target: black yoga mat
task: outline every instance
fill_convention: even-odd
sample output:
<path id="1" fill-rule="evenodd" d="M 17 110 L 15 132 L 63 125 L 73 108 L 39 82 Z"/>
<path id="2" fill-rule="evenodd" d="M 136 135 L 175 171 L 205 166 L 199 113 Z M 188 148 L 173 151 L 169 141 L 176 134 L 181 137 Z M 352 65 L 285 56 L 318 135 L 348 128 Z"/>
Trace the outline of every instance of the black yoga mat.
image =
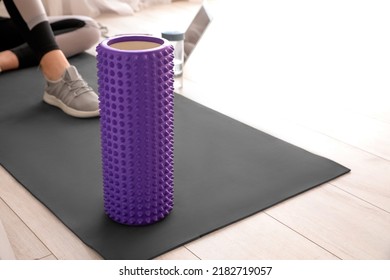
<path id="1" fill-rule="evenodd" d="M 107 218 L 103 211 L 102 184 L 99 126 L 99 119 L 78 119 L 67 116 L 59 110 L 42 102 L 43 83 L 41 75 L 37 67 L 0 74 L 0 162 L 13 176 L 72 230 L 83 241 L 107 259 L 150 259 L 192 240 L 264 209 L 281 201 L 328 181 L 350 170 L 330 160 L 320 157 L 273 137 L 196 103 L 180 95 L 175 96 L 175 208 L 165 220 L 149 226 L 133 227 L 118 224 Z M 94 57 L 85 54 L 74 57 L 71 61 L 90 84 L 96 88 L 96 61 Z"/>

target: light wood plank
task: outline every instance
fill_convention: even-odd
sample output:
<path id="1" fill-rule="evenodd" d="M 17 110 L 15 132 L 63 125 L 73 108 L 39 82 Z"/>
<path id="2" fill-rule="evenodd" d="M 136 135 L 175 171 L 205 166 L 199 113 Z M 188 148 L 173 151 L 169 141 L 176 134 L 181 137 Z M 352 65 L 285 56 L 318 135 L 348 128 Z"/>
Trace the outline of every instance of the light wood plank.
<path id="1" fill-rule="evenodd" d="M 57 259 L 54 255 L 50 254 L 52 255 L 49 255 L 40 259 L 41 260 L 57 260 Z"/>
<path id="2" fill-rule="evenodd" d="M 356 111 L 359 113 L 365 115 L 383 122 L 385 122 L 388 124 L 390 124 L 390 109 L 389 109 L 387 104 L 389 104 L 388 102 L 384 102 L 380 104 L 382 105 L 377 106 L 374 108 L 364 108 Z"/>
<path id="3" fill-rule="evenodd" d="M 342 259 L 390 259 L 390 214 L 346 193 L 339 189 L 330 185 L 326 185 L 323 187 L 315 189 L 284 202 L 266 211 L 270 215 L 280 221 L 302 234 L 320 246 L 332 252 Z"/>
<path id="4" fill-rule="evenodd" d="M 154 259 L 157 260 L 199 260 L 199 258 L 186 248 L 183 246 L 169 252 L 162 255 Z"/>
<path id="5" fill-rule="evenodd" d="M 202 259 L 337 259 L 337 257 L 323 249 L 314 243 L 263 213 L 259 213 L 227 227 L 205 236 L 186 245 L 192 252 Z"/>
<path id="6" fill-rule="evenodd" d="M 2 199 L 0 199 L 0 219 L 3 223 L 5 229 L 8 234 L 9 239 L 15 255 L 17 259 L 30 260 L 34 259 L 38 259 L 51 253 L 45 246 L 14 212 L 6 205 Z M 0 180 L 0 186 L 2 183 L 0 178 Z"/>
<path id="7" fill-rule="evenodd" d="M 57 259 L 102 259 L 99 255 L 87 246 L 70 231 L 59 219 L 37 200 L 22 186 L 10 175 L 1 166 L 0 171 L 0 196 L 34 233 L 45 245 L 49 250 L 39 254 L 39 257 L 46 256 L 52 253 Z M 35 248 L 31 248 L 30 242 L 19 245 L 23 240 L 19 240 L 14 242 L 19 246 L 13 249 L 17 252 L 18 247 L 22 246 L 34 252 L 40 252 Z M 13 225 L 10 230 L 18 231 Z M 12 233 L 9 238 L 12 240 Z"/>
<path id="8" fill-rule="evenodd" d="M 390 163 L 388 161 L 339 141 L 335 140 L 324 135 L 284 121 L 280 122 L 275 122 L 277 121 L 262 125 L 263 130 L 291 143 L 304 148 L 312 152 L 326 157 L 336 161 L 348 167 L 352 170 L 350 173 L 332 181 L 331 183 L 356 196 L 390 213 Z"/>
<path id="9" fill-rule="evenodd" d="M 390 160 L 390 124 L 359 114 L 346 111 L 334 110 L 333 109 L 331 115 L 328 109 L 324 110 L 317 110 L 317 112 L 310 113 L 310 119 L 307 113 L 296 120 L 298 123 L 346 143 L 359 148 L 383 158 Z"/>
<path id="10" fill-rule="evenodd" d="M 8 238 L 8 237 L 0 218 L 0 260 L 12 260 L 16 259 L 14 252 Z"/>

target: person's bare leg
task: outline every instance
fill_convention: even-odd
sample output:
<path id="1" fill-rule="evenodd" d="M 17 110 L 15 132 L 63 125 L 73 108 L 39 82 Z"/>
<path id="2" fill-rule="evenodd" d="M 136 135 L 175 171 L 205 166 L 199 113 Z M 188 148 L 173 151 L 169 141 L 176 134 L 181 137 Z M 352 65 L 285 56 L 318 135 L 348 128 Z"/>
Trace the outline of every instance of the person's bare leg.
<path id="1" fill-rule="evenodd" d="M 46 15 L 45 10 L 40 0 L 32 0 L 28 1 L 20 0 L 4 0 L 7 10 L 15 24 L 25 39 L 27 44 L 31 47 L 33 54 L 39 62 L 41 70 L 46 80 L 46 84 L 43 97 L 43 101 L 51 105 L 59 108 L 69 115 L 76 117 L 92 117 L 99 116 L 98 96 L 94 91 L 84 80 L 78 72 L 76 67 L 70 65 L 64 54 L 59 48 Z"/>
<path id="2" fill-rule="evenodd" d="M 17 57 L 12 51 L 7 50 L 5 51 L 0 52 L 0 67 L 1 71 L 4 71 L 16 69 L 19 67 L 19 61 Z"/>
<path id="3" fill-rule="evenodd" d="M 54 50 L 45 54 L 40 61 L 40 65 L 42 72 L 47 79 L 52 80 L 57 80 L 61 78 L 65 71 L 70 65 L 67 59 L 61 50 Z M 19 61 L 16 55 L 11 51 L 8 50 L 0 52 L 0 67 L 1 71 L 5 71 L 17 69 L 19 66 Z"/>
<path id="4" fill-rule="evenodd" d="M 61 50 L 54 50 L 45 54 L 42 58 L 40 62 L 40 65 L 42 72 L 47 79 L 53 81 L 57 80 L 61 78 L 65 71 L 70 65 L 67 59 Z"/>

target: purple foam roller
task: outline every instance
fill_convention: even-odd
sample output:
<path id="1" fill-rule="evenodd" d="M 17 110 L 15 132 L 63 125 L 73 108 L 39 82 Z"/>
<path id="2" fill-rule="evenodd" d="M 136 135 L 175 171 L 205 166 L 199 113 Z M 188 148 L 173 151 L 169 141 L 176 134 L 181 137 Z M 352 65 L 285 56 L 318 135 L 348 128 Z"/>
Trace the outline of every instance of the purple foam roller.
<path id="1" fill-rule="evenodd" d="M 125 35 L 107 39 L 100 43 L 97 48 L 99 98 L 100 104 L 100 123 L 102 154 L 104 194 L 104 208 L 107 215 L 115 221 L 129 225 L 144 225 L 156 222 L 167 216 L 173 208 L 173 169 L 174 165 L 173 158 L 174 125 L 173 98 L 173 48 L 167 40 L 150 36 Z"/>

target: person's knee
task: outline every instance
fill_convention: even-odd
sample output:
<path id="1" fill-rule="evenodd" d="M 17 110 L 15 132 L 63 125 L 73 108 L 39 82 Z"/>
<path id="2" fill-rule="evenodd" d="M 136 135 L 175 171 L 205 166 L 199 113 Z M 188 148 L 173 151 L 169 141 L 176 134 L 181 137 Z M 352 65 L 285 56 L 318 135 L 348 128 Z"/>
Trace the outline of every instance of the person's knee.
<path id="1" fill-rule="evenodd" d="M 93 47 L 92 46 L 99 42 L 101 38 L 101 34 L 100 29 L 98 23 L 93 19 L 88 17 L 84 19 L 85 23 L 85 26 L 81 29 L 84 29 L 82 35 L 83 35 L 81 39 L 86 43 L 84 44 L 89 46 L 87 48 Z"/>
<path id="2" fill-rule="evenodd" d="M 81 23 L 76 29 L 74 26 L 69 26 L 67 27 L 74 30 L 57 35 L 56 38 L 58 44 L 67 57 L 70 57 L 77 54 L 89 49 L 98 43 L 100 39 L 100 30 L 99 26 L 96 21 L 91 18 L 84 16 L 72 16 L 71 20 Z M 69 20 L 70 17 L 65 19 Z M 62 22 L 58 21 L 57 24 Z"/>

